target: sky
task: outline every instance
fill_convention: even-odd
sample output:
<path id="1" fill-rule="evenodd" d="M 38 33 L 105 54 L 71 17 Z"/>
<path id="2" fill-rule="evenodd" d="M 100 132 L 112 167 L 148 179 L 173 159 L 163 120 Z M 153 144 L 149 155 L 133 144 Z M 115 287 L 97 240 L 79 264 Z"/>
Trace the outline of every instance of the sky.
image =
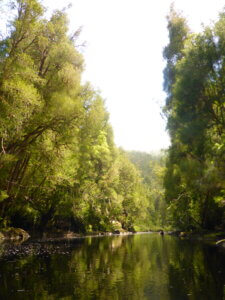
<path id="1" fill-rule="evenodd" d="M 82 81 L 90 81 L 94 88 L 100 91 L 110 115 L 110 122 L 114 130 L 115 143 L 126 150 L 135 150 L 149 152 L 154 152 L 169 146 L 169 138 L 165 129 L 166 122 L 161 115 L 161 108 L 164 103 L 166 95 L 163 91 L 163 69 L 165 65 L 162 56 L 163 47 L 168 43 L 168 36 L 166 19 L 172 0 L 71 0 L 69 1 L 44 0 L 41 2 L 51 10 L 64 8 L 69 2 L 73 5 L 68 11 L 70 22 L 70 30 L 74 31 L 82 25 L 83 29 L 79 41 L 86 41 L 86 47 L 82 49 L 86 66 Z M 201 23 L 208 24 L 217 18 L 219 12 L 225 5 L 224 0 L 175 0 L 175 8 L 183 11 L 183 15 L 187 18 L 189 25 L 193 31 L 201 31 Z"/>

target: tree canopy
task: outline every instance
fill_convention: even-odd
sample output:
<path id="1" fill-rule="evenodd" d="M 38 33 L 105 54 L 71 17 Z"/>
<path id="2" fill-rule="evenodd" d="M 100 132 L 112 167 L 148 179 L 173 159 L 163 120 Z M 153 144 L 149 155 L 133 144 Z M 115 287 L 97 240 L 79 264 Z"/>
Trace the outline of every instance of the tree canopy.
<path id="1" fill-rule="evenodd" d="M 120 228 L 130 230 L 147 228 L 149 223 L 149 200 L 140 173 L 124 152 L 115 146 L 112 129 L 109 123 L 109 115 L 105 108 L 104 101 L 99 93 L 95 91 L 89 83 L 81 84 L 81 78 L 84 67 L 84 62 L 74 40 L 79 34 L 79 30 L 71 37 L 68 33 L 68 20 L 65 11 L 55 11 L 49 19 L 45 19 L 45 9 L 38 0 L 16 0 L 10 2 L 10 9 L 15 16 L 10 21 L 9 34 L 0 40 L 0 218 L 1 226 L 19 226 L 26 229 L 37 228 L 42 231 L 52 228 L 82 231 L 95 230 L 114 230 Z"/>
<path id="2" fill-rule="evenodd" d="M 189 229 L 206 229 L 225 228 L 225 205 L 224 201 L 225 191 L 225 162 L 224 158 L 225 142 L 225 100 L 224 96 L 225 44 L 225 15 L 223 11 L 218 21 L 211 27 L 204 27 L 201 33 L 193 33 L 188 29 L 185 19 L 172 8 L 168 21 L 169 39 L 169 44 L 164 50 L 164 57 L 167 63 L 164 73 L 164 87 L 168 96 L 164 111 L 168 119 L 168 128 L 171 139 L 171 146 L 168 153 L 166 177 L 164 181 L 166 192 L 166 198 L 171 216 L 171 222 L 180 228 Z"/>

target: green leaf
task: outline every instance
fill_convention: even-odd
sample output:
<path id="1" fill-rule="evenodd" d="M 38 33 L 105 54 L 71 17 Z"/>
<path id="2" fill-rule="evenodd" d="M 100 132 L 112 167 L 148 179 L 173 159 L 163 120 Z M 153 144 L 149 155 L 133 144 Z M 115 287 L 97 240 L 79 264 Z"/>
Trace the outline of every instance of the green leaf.
<path id="1" fill-rule="evenodd" d="M 0 202 L 4 201 L 5 199 L 9 197 L 6 191 L 1 191 L 0 194 Z"/>

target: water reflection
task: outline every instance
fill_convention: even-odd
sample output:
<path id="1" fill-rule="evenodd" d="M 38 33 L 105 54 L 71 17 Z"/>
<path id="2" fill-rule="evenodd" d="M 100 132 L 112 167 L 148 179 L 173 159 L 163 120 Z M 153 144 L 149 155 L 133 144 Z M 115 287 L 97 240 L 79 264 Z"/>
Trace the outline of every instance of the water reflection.
<path id="1" fill-rule="evenodd" d="M 162 236 L 154 234 L 121 236 L 95 238 L 89 238 L 57 244 L 32 245 L 32 254 L 28 254 L 21 257 L 1 258 L 0 263 L 0 299 L 101 299 L 106 300 L 111 299 L 115 300 L 119 299 L 140 300 L 144 299 L 159 300 L 181 300 L 185 299 L 220 300 L 225 299 L 225 255 L 215 248 L 200 243 L 182 240 L 169 236 Z"/>

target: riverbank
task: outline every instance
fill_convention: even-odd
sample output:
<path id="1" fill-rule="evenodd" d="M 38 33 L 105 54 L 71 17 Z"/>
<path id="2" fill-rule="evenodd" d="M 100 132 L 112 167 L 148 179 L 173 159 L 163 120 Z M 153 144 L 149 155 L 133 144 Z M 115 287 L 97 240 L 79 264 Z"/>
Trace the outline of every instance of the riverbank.
<path id="1" fill-rule="evenodd" d="M 54 254 L 67 254 L 73 249 L 73 245 L 77 245 L 81 244 L 89 238 L 103 238 L 109 236 L 126 236 L 134 234 L 134 232 L 122 231 L 117 230 L 113 232 L 88 232 L 84 234 L 79 234 L 71 231 L 65 232 L 61 231 L 55 232 L 47 232 L 43 234 L 39 232 L 35 232 L 29 234 L 22 229 L 18 228 L 8 228 L 0 231 L 0 259 L 17 258 L 25 257 L 28 255 L 42 256 L 45 257 Z M 24 233 L 23 237 L 21 233 Z"/>
<path id="2" fill-rule="evenodd" d="M 0 232 L 0 240 L 27 240 L 30 236 L 28 232 L 20 228 L 16 228 L 10 227 L 9 228 L 1 229 Z"/>
<path id="3" fill-rule="evenodd" d="M 117 230 L 110 232 L 104 232 L 100 231 L 94 232 L 78 233 L 70 231 L 50 231 L 42 233 L 38 231 L 31 232 L 29 233 L 26 231 L 20 228 L 15 228 L 11 227 L 9 228 L 1 229 L 0 232 L 0 241 L 15 241 L 19 241 L 23 242 L 29 239 L 29 238 L 33 240 L 39 240 L 48 241 L 60 239 L 60 240 L 65 239 L 69 239 L 82 238 L 90 236 L 94 237 L 101 236 L 123 235 L 128 235 L 137 233 L 133 231 Z"/>
<path id="4" fill-rule="evenodd" d="M 219 247 L 224 249 L 225 251 L 225 232 L 219 231 L 195 231 L 191 232 L 173 231 L 169 231 L 171 232 L 166 232 L 170 235 L 176 236 L 182 239 L 186 239 L 203 241 L 208 243 Z"/>
<path id="5" fill-rule="evenodd" d="M 192 232 L 172 231 L 161 231 L 163 230 L 140 232 L 133 232 L 122 230 L 116 230 L 112 232 L 94 232 L 78 233 L 70 231 L 58 231 L 46 232 L 42 233 L 38 232 L 29 233 L 24 230 L 20 228 L 14 228 L 10 227 L 12 228 L 8 228 L 0 230 L 0 241 L 5 242 L 9 241 L 18 243 L 22 243 L 28 239 L 35 240 L 40 242 L 62 240 L 90 237 L 110 236 L 117 235 L 123 235 L 140 234 L 151 233 L 166 234 L 175 236 L 182 239 L 186 239 L 203 241 L 211 244 L 225 249 L 225 232 L 201 231 Z"/>
<path id="6" fill-rule="evenodd" d="M 214 248 L 218 248 L 219 252 L 225 253 L 225 239 L 221 239 L 222 236 L 225 236 L 224 233 L 219 232 L 209 233 L 189 233 L 181 236 L 178 232 L 167 232 L 165 231 L 163 235 L 158 231 L 134 232 L 88 232 L 84 234 L 80 234 L 72 232 L 62 232 L 46 233 L 41 237 L 30 234 L 29 238 L 25 239 L 18 233 L 25 232 L 21 229 L 15 228 L 4 230 L 5 237 L 0 239 L 0 260 L 14 259 L 19 258 L 26 257 L 31 255 L 43 257 L 47 257 L 53 254 L 69 254 L 75 247 L 79 247 L 84 243 L 88 243 L 88 245 L 95 245 L 96 240 L 101 240 L 107 237 L 113 237 L 106 240 L 114 240 L 113 247 L 122 241 L 127 235 L 146 236 L 151 235 L 159 238 L 164 242 L 168 240 L 169 236 L 173 236 L 176 241 L 183 243 L 182 240 L 188 240 L 183 244 L 190 245 L 199 244 L 204 244 Z M 18 234 L 14 236 L 9 236 L 9 232 Z M 118 240 L 113 238 L 118 237 Z"/>

